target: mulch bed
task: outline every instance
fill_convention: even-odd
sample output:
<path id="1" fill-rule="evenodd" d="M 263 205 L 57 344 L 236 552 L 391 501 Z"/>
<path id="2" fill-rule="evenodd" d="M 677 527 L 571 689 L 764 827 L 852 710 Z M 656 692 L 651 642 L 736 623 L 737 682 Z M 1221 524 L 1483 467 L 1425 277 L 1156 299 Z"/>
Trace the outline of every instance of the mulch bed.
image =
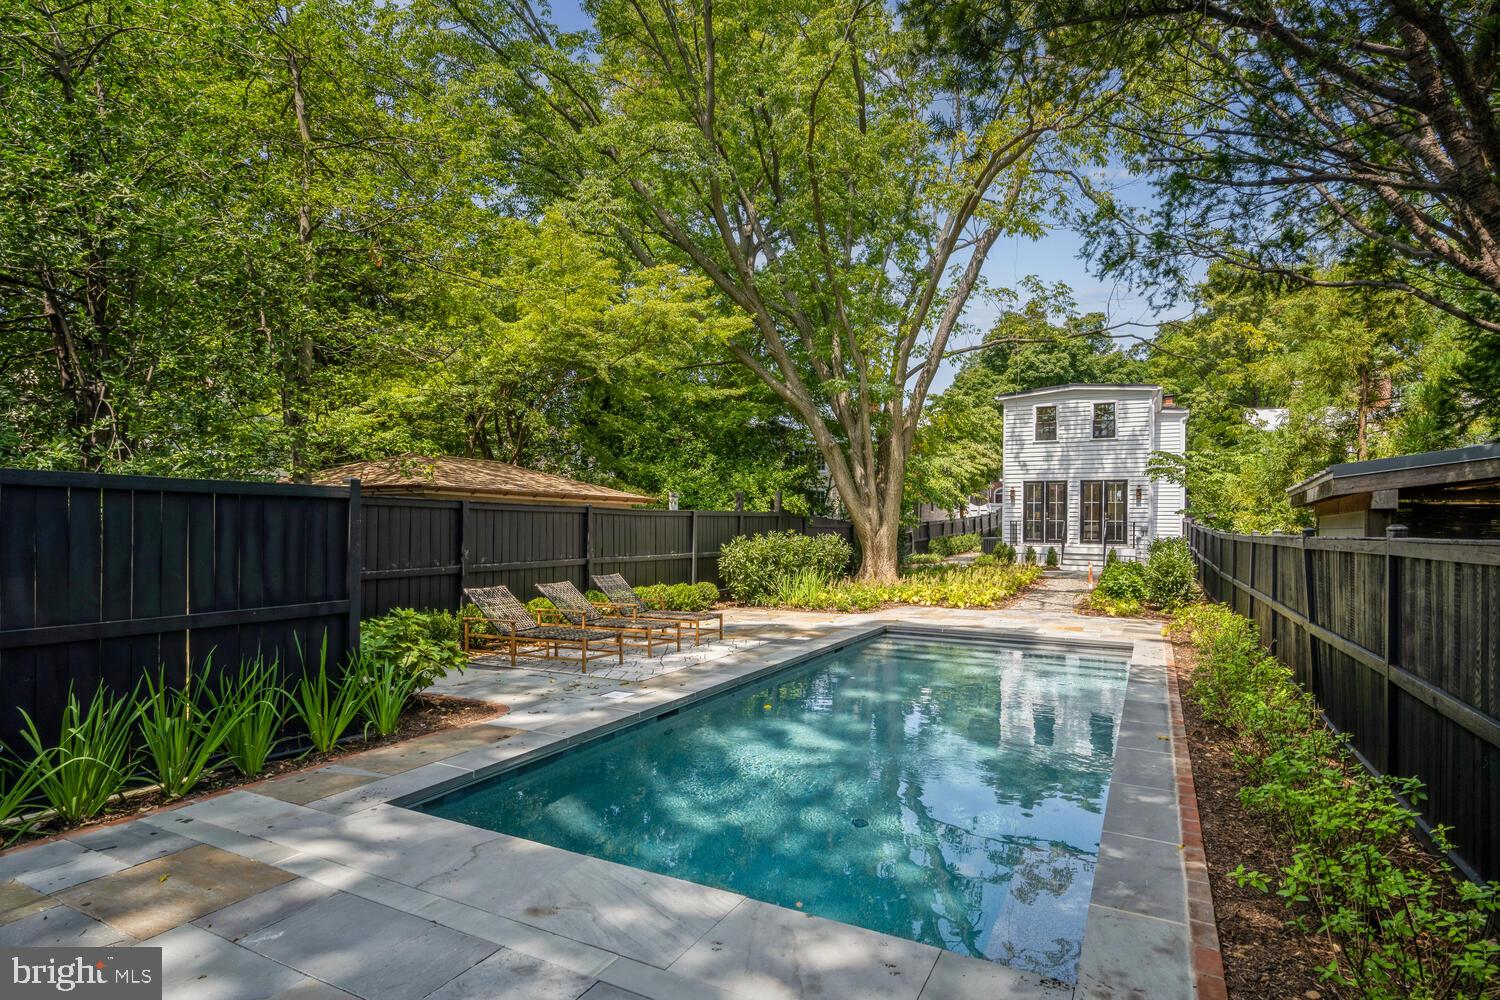
<path id="1" fill-rule="evenodd" d="M 224 767 L 206 775 L 189 794 L 171 801 L 174 806 L 246 785 L 298 771 L 315 769 L 365 751 L 443 730 L 470 725 L 505 714 L 509 709 L 504 705 L 440 695 L 424 694 L 416 696 L 401 718 L 397 731 L 389 736 L 349 739 L 331 751 L 269 761 L 262 772 L 252 777 L 243 776 L 231 767 Z M 116 797 L 100 815 L 72 824 L 50 820 L 34 828 L 10 847 L 30 844 L 62 834 L 123 821 L 152 812 L 166 803 L 158 791 L 150 791 L 124 797 Z M 351 729 L 356 732 L 361 723 L 357 722 Z"/>
<path id="2" fill-rule="evenodd" d="M 1335 956 L 1326 940 L 1301 934 L 1287 926 L 1288 911 L 1278 895 L 1240 887 L 1227 874 L 1239 865 L 1274 876 L 1290 858 L 1268 819 L 1246 811 L 1239 801 L 1240 779 L 1234 767 L 1232 733 L 1221 725 L 1205 721 L 1196 703 L 1184 694 L 1182 705 L 1187 734 L 1228 992 L 1231 998 L 1278 1000 L 1311 999 L 1334 996 L 1330 988 L 1321 984 L 1313 967 L 1326 964 Z M 1185 692 L 1196 656 L 1190 643 L 1173 642 L 1181 686 Z"/>

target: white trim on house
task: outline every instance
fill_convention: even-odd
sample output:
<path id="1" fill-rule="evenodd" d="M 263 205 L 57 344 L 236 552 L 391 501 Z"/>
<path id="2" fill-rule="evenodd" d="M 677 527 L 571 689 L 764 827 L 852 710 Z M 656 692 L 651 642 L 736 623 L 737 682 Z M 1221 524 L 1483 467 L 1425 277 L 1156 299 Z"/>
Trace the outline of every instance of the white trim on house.
<path id="1" fill-rule="evenodd" d="M 1004 408 L 1003 535 L 1022 552 L 1031 544 L 1043 558 L 1048 547 L 1057 547 L 1064 565 L 1080 568 L 1090 563 L 1099 569 L 1107 549 L 1117 549 L 1123 558 L 1140 557 L 1154 538 L 1180 536 L 1185 495 L 1181 486 L 1152 479 L 1146 469 L 1154 451 L 1184 454 L 1187 411 L 1166 405 L 1160 386 L 1125 384 L 1069 384 L 1000 396 Z M 1036 414 L 1042 406 L 1056 406 L 1056 440 L 1036 440 Z M 1095 404 L 1114 403 L 1114 437 L 1094 437 Z M 1031 530 L 1038 530 L 1035 502 L 1039 493 L 1042 501 L 1041 540 L 1028 539 L 1027 483 L 1064 483 L 1063 487 L 1032 486 Z M 1067 500 L 1061 540 L 1047 540 L 1049 526 L 1054 539 L 1058 537 L 1056 513 L 1061 495 Z M 1119 516 L 1119 483 L 1125 483 L 1124 518 Z M 1089 511 L 1084 510 L 1084 482 L 1103 484 L 1089 489 Z M 1095 541 L 1094 537 L 1123 536 L 1123 542 Z M 1086 513 L 1090 514 L 1091 526 L 1082 524 Z"/>

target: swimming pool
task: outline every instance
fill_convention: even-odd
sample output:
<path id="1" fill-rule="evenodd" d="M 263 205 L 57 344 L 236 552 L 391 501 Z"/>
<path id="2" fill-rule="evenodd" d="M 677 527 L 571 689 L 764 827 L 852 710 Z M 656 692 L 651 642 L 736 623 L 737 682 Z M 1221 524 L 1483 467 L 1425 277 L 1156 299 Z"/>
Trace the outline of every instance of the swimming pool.
<path id="1" fill-rule="evenodd" d="M 675 877 L 1071 982 L 1075 979 L 1128 670 L 1124 658 L 889 634 L 828 653 L 691 707 L 443 796 L 416 808 L 439 816 Z"/>

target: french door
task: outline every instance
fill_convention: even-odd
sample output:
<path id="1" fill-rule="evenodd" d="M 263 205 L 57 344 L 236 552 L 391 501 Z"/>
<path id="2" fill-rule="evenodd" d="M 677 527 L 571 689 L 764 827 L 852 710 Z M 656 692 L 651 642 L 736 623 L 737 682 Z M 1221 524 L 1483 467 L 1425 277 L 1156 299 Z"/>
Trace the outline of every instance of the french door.
<path id="1" fill-rule="evenodd" d="M 1061 543 L 1066 541 L 1068 510 L 1067 481 L 1032 481 L 1024 483 L 1024 540 L 1028 542 Z"/>
<path id="2" fill-rule="evenodd" d="M 1086 480 L 1081 483 L 1080 540 L 1086 543 L 1123 544 L 1126 536 L 1126 508 L 1127 482 L 1123 480 Z"/>

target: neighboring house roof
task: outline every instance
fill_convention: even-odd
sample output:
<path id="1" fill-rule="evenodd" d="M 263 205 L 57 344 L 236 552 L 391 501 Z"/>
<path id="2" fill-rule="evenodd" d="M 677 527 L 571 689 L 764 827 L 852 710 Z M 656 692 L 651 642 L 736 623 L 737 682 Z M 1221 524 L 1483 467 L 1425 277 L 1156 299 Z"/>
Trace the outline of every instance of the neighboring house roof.
<path id="1" fill-rule="evenodd" d="M 508 501 L 553 502 L 623 506 L 653 503 L 655 498 L 592 484 L 499 461 L 451 456 L 428 456 L 409 454 L 379 460 L 346 464 L 315 473 L 312 477 L 314 484 L 341 485 L 350 478 L 359 478 L 363 492 L 437 495 Z"/>
<path id="2" fill-rule="evenodd" d="M 1381 490 L 1437 486 L 1460 487 L 1491 484 L 1500 480 L 1500 442 L 1330 466 L 1288 489 L 1289 501 L 1296 506 L 1303 506 L 1331 498 Z"/>
<path id="3" fill-rule="evenodd" d="M 1285 425 L 1289 416 L 1289 408 L 1281 407 L 1258 407 L 1245 410 L 1245 417 L 1248 423 L 1259 429 L 1272 431 L 1277 430 Z"/>

